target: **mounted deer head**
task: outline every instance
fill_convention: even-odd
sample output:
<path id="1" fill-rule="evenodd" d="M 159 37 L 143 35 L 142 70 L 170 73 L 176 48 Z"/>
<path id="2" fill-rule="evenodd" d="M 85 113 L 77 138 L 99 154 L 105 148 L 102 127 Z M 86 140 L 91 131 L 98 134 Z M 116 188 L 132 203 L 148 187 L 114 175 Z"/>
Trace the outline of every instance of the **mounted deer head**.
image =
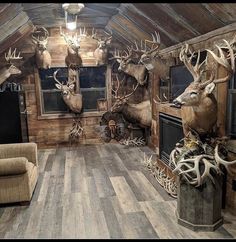
<path id="1" fill-rule="evenodd" d="M 111 108 L 111 112 L 119 112 L 119 111 L 123 106 L 123 105 L 127 103 L 127 102 L 131 95 L 132 96 L 138 87 L 139 85 L 139 83 L 138 82 L 134 88 L 133 86 L 133 90 L 128 94 L 127 94 L 120 96 L 118 93 L 120 89 L 120 88 L 123 83 L 125 79 L 125 77 L 124 77 L 121 82 L 116 74 L 117 85 L 116 89 L 112 89 L 113 93 L 114 92 L 113 96 L 115 99 L 115 101 L 112 107 Z"/>
<path id="2" fill-rule="evenodd" d="M 96 32 L 93 28 L 91 37 L 96 40 L 97 40 L 98 44 L 98 45 L 97 49 L 93 53 L 96 60 L 96 65 L 102 65 L 107 63 L 108 53 L 108 45 L 110 45 L 112 37 L 112 33 L 110 34 L 104 31 L 108 36 L 109 37 L 102 38 L 98 37 Z"/>
<path id="3" fill-rule="evenodd" d="M 146 68 L 147 70 L 152 72 L 159 76 L 159 78 L 163 80 L 164 81 L 166 81 L 170 79 L 169 75 L 169 71 L 170 67 L 171 66 L 175 65 L 175 58 L 171 57 L 165 58 L 159 54 L 160 43 L 160 35 L 155 30 L 155 34 L 151 34 L 152 38 L 152 40 L 145 39 L 145 41 L 141 40 L 139 46 L 136 41 L 135 43 L 135 47 L 134 52 L 136 52 L 139 56 L 139 62 L 137 63 L 143 64 Z M 151 43 L 150 47 L 147 46 L 147 43 Z"/>
<path id="4" fill-rule="evenodd" d="M 65 59 L 65 64 L 66 62 L 67 67 L 74 69 L 75 69 L 79 68 L 82 64 L 82 59 L 79 52 L 80 48 L 80 43 L 82 39 L 83 38 L 87 36 L 87 33 L 85 28 L 81 29 L 80 27 L 80 31 L 79 36 L 77 32 L 74 36 L 68 34 L 68 33 L 65 34 L 62 30 L 61 26 L 60 28 L 60 35 L 63 36 L 65 41 L 67 45 L 67 55 Z"/>
<path id="5" fill-rule="evenodd" d="M 125 119 L 130 122 L 138 124 L 141 127 L 150 127 L 152 118 L 151 111 L 151 104 L 149 99 L 145 101 L 143 101 L 137 104 L 134 104 L 128 103 L 129 98 L 134 94 L 139 85 L 139 83 L 136 84 L 136 85 L 129 94 L 125 94 L 121 96 L 118 93 L 119 90 L 122 83 L 123 83 L 124 79 L 120 82 L 120 81 L 116 75 L 117 82 L 117 86 L 116 89 L 111 89 L 114 93 L 115 102 L 114 103 L 111 109 L 111 112 L 118 112 L 122 113 Z"/>
<path id="6" fill-rule="evenodd" d="M 140 85 L 144 85 L 147 81 L 148 77 L 148 74 L 145 66 L 141 64 L 134 64 L 133 62 L 132 55 L 134 54 L 133 50 L 134 52 L 133 46 L 129 47 L 128 48 L 128 52 L 126 51 L 124 51 L 125 53 L 126 54 L 121 56 L 120 52 L 116 50 L 115 51 L 112 58 L 110 58 L 110 60 L 115 59 L 120 64 L 118 68 L 118 71 L 122 71 L 131 76 L 135 78 Z"/>
<path id="7" fill-rule="evenodd" d="M 32 37 L 32 41 L 36 44 L 35 57 L 36 55 L 36 63 L 38 68 L 42 68 L 47 69 L 51 67 L 51 56 L 47 49 L 48 38 L 49 34 L 46 28 L 36 26 L 34 31 L 31 36 Z"/>
<path id="8" fill-rule="evenodd" d="M 215 124 L 217 120 L 217 102 L 214 95 L 212 93 L 215 87 L 215 84 L 225 82 L 229 80 L 235 71 L 235 63 L 234 65 L 235 58 L 233 50 L 230 44 L 224 39 L 225 47 L 219 47 L 217 44 L 216 46 L 220 54 L 219 58 L 215 53 L 207 49 L 208 53 L 212 55 L 215 61 L 219 64 L 224 67 L 227 73 L 224 77 L 220 78 L 216 78 L 212 69 L 210 77 L 207 81 L 203 76 L 204 71 L 203 66 L 207 62 L 207 58 L 199 65 L 200 55 L 200 51 L 198 51 L 196 63 L 193 67 L 192 60 L 196 53 L 190 50 L 188 44 L 182 47 L 181 51 L 179 56 L 181 61 L 183 61 L 185 65 L 192 75 L 194 80 L 185 90 L 185 91 L 172 102 L 178 106 L 182 106 L 182 119 L 184 131 L 185 136 L 192 129 L 196 131 L 200 134 L 204 134 L 212 131 L 212 129 Z M 223 52 L 223 48 L 227 50 L 227 57 Z"/>
<path id="9" fill-rule="evenodd" d="M 149 40 L 145 39 L 144 41 L 144 45 L 142 40 L 141 39 L 141 43 L 139 48 L 137 42 L 135 42 L 135 47 L 136 47 L 134 51 L 136 52 L 140 52 L 141 56 L 139 62 L 145 65 L 145 67 L 149 70 L 153 69 L 153 64 L 152 66 L 151 62 L 155 55 L 152 54 L 155 53 L 159 49 L 160 45 L 160 35 L 155 30 L 155 33 L 150 35 L 152 35 L 152 40 Z M 152 44 L 151 48 L 148 48 L 147 46 L 147 42 L 151 43 Z"/>
<path id="10" fill-rule="evenodd" d="M 67 84 L 63 85 L 57 78 L 56 76 L 59 69 L 55 71 L 53 75 L 54 78 L 57 83 L 55 83 L 56 87 L 61 91 L 64 102 L 66 103 L 70 110 L 71 110 L 76 113 L 80 113 L 82 109 L 82 95 L 80 94 L 75 94 L 74 91 L 75 84 L 74 86 L 75 80 L 67 82 Z"/>
<path id="11" fill-rule="evenodd" d="M 18 55 L 16 53 L 16 47 L 15 49 L 12 53 L 11 51 L 11 47 L 8 52 L 9 53 L 5 53 L 5 55 L 6 65 L 0 69 L 0 84 L 1 84 L 8 78 L 12 75 L 21 74 L 21 70 L 15 66 L 12 62 L 13 60 L 16 61 L 21 60 L 23 57 L 20 56 L 20 51 Z"/>

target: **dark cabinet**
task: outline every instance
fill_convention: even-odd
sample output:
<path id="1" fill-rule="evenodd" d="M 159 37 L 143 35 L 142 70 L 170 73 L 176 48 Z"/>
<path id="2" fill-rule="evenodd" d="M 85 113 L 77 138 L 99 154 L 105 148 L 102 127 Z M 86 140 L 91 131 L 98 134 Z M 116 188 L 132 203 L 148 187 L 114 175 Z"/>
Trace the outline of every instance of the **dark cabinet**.
<path id="1" fill-rule="evenodd" d="M 28 142 L 28 135 L 27 116 L 25 100 L 25 95 L 24 91 L 3 91 L 5 92 L 0 92 L 0 142 L 1 144 L 8 143 L 15 143 Z"/>

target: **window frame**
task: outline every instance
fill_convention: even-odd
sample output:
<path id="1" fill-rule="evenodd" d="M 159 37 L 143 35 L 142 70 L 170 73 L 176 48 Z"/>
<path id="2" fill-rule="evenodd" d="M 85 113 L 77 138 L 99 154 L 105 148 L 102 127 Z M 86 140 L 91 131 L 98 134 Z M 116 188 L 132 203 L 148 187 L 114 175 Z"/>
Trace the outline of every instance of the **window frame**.
<path id="1" fill-rule="evenodd" d="M 73 113 L 61 112 L 52 113 L 48 114 L 44 113 L 43 106 L 42 94 L 41 83 L 39 75 L 39 72 L 37 68 L 34 68 L 35 85 L 37 110 L 38 114 L 38 116 L 37 114 L 39 120 L 44 119 L 57 119 L 70 118 L 74 118 L 74 114 Z M 111 67 L 110 65 L 106 65 L 107 68 L 106 75 L 105 98 L 107 100 L 108 106 L 108 111 L 111 107 L 111 98 L 112 100 L 111 93 Z M 96 117 L 101 116 L 107 111 L 88 111 L 80 113 L 80 117 Z M 96 66 L 83 66 L 86 67 L 98 67 Z"/>

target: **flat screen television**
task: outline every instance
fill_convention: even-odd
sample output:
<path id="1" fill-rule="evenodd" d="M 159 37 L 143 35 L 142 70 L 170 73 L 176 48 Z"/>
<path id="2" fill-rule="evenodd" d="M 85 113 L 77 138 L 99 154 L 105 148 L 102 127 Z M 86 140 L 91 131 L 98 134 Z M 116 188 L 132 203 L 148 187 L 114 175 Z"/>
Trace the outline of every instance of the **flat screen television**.
<path id="1" fill-rule="evenodd" d="M 177 65 L 175 66 L 171 66 L 170 69 L 170 101 L 172 101 L 181 94 L 183 93 L 186 88 L 193 80 L 193 78 L 191 74 L 185 66 L 186 65 Z"/>

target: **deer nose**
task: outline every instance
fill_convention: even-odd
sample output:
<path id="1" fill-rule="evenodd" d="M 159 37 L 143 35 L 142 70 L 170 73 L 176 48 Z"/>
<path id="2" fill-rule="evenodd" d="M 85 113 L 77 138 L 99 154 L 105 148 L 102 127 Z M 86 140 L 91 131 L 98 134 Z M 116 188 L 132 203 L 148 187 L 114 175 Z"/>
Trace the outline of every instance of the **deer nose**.
<path id="1" fill-rule="evenodd" d="M 178 100 L 178 99 L 174 99 L 172 103 L 174 104 L 174 106 L 179 108 L 184 104 L 182 103 Z"/>

